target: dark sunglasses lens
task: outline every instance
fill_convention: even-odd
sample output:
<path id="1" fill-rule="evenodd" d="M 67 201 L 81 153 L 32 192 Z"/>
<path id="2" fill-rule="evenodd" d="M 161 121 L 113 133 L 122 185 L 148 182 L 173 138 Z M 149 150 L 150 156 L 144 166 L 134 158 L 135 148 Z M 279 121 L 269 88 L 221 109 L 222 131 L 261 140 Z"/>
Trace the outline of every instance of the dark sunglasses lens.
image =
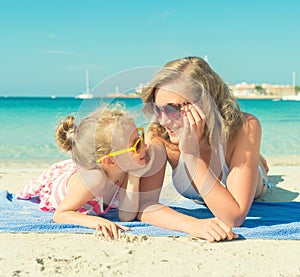
<path id="1" fill-rule="evenodd" d="M 164 111 L 167 117 L 172 120 L 176 120 L 180 118 L 180 109 L 178 105 L 170 104 L 169 104 L 164 107 Z"/>
<path id="2" fill-rule="evenodd" d="M 141 150 L 142 146 L 141 148 L 142 141 L 143 140 L 139 139 L 136 145 L 136 150 L 135 148 L 136 154 L 140 154 Z"/>
<path id="3" fill-rule="evenodd" d="M 159 118 L 161 117 L 162 113 L 161 109 L 155 104 L 153 102 L 152 107 L 152 109 L 155 115 Z"/>

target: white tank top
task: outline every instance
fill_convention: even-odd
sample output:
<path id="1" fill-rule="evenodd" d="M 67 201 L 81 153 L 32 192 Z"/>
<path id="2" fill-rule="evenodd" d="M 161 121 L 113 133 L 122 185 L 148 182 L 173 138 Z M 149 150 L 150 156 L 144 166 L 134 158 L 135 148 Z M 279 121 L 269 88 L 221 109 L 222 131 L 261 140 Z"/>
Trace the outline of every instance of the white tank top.
<path id="1" fill-rule="evenodd" d="M 187 198 L 194 200 L 198 200 L 203 201 L 202 197 L 201 196 L 194 188 L 192 184 L 188 174 L 186 171 L 184 162 L 181 155 L 180 156 L 177 167 L 173 170 L 172 175 L 172 181 L 174 186 L 178 193 Z M 224 151 L 222 146 L 220 144 L 219 150 L 220 156 L 220 160 L 222 167 L 222 178 L 221 182 L 226 188 L 226 182 L 229 171 L 229 169 L 225 161 Z"/>

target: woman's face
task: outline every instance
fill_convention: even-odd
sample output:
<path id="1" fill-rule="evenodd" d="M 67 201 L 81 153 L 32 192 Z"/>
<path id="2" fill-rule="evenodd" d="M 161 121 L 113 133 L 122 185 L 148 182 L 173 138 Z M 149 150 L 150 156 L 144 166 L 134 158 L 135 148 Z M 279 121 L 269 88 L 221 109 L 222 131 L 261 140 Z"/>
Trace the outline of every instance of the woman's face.
<path id="1" fill-rule="evenodd" d="M 158 119 L 161 125 L 165 127 L 170 137 L 171 143 L 178 144 L 180 139 L 183 128 L 183 120 L 182 115 L 181 106 L 185 106 L 186 104 L 190 103 L 188 99 L 182 95 L 186 95 L 184 87 L 179 83 L 169 83 L 171 84 L 164 85 L 156 89 L 155 94 L 155 104 L 157 105 L 159 113 Z M 166 105 L 171 103 L 176 109 L 176 106 L 178 110 L 178 115 L 169 113 L 170 109 L 165 109 Z"/>

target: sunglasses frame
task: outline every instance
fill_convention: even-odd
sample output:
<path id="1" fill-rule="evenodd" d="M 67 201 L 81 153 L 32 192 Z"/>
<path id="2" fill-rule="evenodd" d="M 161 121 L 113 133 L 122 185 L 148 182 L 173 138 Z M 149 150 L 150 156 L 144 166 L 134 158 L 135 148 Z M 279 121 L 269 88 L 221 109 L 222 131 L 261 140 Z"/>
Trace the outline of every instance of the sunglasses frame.
<path id="1" fill-rule="evenodd" d="M 168 103 L 165 105 L 158 105 L 154 102 L 152 102 L 152 110 L 155 116 L 159 119 L 161 119 L 162 113 L 164 113 L 168 119 L 173 120 L 177 120 L 181 118 L 181 114 L 180 112 L 182 107 L 183 107 L 192 103 L 188 101 L 187 102 L 176 104 L 178 103 Z M 179 115 L 174 118 L 170 117 L 168 112 L 166 112 L 166 107 L 168 107 L 168 106 L 175 109 L 178 114 Z M 155 111 L 155 107 L 160 111 L 160 115 Z"/>
<path id="2" fill-rule="evenodd" d="M 120 150 L 112 152 L 106 155 L 112 157 L 114 157 L 123 154 L 131 152 L 134 152 L 135 155 L 138 156 L 141 154 L 141 150 L 138 154 L 136 150 L 138 144 L 140 143 L 142 144 L 144 140 L 144 128 L 142 127 L 136 129 L 141 132 L 141 134 L 132 147 L 127 148 Z M 101 158 L 99 158 L 96 162 L 100 163 L 102 161 L 103 157 Z"/>

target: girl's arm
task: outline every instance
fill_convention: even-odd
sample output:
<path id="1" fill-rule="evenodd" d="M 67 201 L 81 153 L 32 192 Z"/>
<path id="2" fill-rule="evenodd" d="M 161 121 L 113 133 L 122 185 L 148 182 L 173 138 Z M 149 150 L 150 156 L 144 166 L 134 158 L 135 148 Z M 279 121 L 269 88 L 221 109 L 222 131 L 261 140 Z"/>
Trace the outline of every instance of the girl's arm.
<path id="1" fill-rule="evenodd" d="M 114 223 L 106 219 L 96 216 L 87 215 L 79 213 L 78 210 L 86 203 L 90 200 L 94 198 L 94 195 L 90 193 L 87 189 L 83 184 L 78 174 L 74 174 L 71 178 L 72 178 L 72 184 L 70 179 L 68 186 L 68 193 L 64 199 L 60 204 L 56 210 L 53 217 L 54 221 L 57 223 L 76 224 L 88 227 L 89 228 L 94 228 L 97 230 L 101 230 L 105 236 L 111 237 L 118 238 L 118 229 L 125 230 L 129 230 L 129 228 Z"/>

